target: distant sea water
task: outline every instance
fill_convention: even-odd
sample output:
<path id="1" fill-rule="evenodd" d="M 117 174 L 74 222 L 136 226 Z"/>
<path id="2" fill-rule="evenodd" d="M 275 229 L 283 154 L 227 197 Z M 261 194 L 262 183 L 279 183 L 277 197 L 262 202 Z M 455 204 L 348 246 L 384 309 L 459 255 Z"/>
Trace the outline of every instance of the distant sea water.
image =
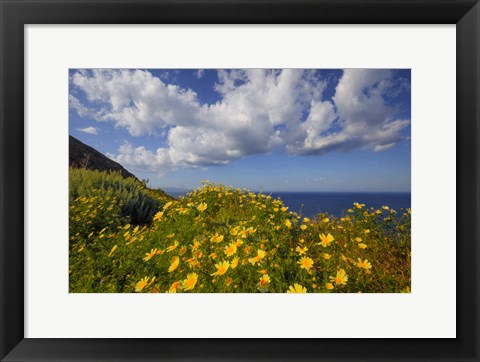
<path id="1" fill-rule="evenodd" d="M 280 197 L 284 203 L 292 211 L 303 214 L 303 216 L 312 217 L 319 213 L 325 212 L 338 217 L 342 217 L 346 210 L 353 207 L 354 202 L 365 204 L 367 208 L 373 207 L 377 209 L 386 206 L 396 210 L 411 208 L 411 193 L 403 192 L 360 193 L 356 192 L 283 192 L 281 193 L 271 193 L 271 196 L 275 198 Z"/>
<path id="2" fill-rule="evenodd" d="M 308 217 L 313 217 L 319 213 L 327 213 L 334 216 L 341 217 L 346 210 L 353 207 L 354 202 L 365 204 L 368 208 L 373 207 L 377 209 L 386 206 L 398 211 L 402 208 L 406 209 L 411 207 L 411 192 L 313 192 L 262 192 L 267 195 L 271 195 L 274 198 L 280 198 L 290 210 Z M 176 197 L 186 194 L 179 192 L 169 192 L 171 196 Z"/>

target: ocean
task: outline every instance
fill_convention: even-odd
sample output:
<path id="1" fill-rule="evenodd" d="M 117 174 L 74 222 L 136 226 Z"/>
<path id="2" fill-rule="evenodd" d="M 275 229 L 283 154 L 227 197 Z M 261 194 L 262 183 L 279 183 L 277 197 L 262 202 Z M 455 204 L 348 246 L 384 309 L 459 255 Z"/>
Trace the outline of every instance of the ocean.
<path id="1" fill-rule="evenodd" d="M 411 194 L 406 192 L 359 193 L 357 192 L 285 192 L 281 193 L 271 193 L 272 198 L 280 197 L 289 209 L 308 217 L 312 217 L 321 212 L 325 212 L 335 216 L 341 217 L 346 210 L 353 207 L 354 202 L 365 204 L 367 208 L 373 207 L 377 209 L 385 205 L 395 210 L 406 209 L 411 207 Z"/>
<path id="2" fill-rule="evenodd" d="M 402 208 L 406 209 L 411 207 L 411 193 L 407 192 L 333 192 L 262 192 L 265 194 L 269 194 L 274 198 L 280 197 L 289 210 L 299 213 L 307 217 L 313 217 L 317 214 L 323 212 L 339 217 L 343 215 L 346 210 L 353 207 L 354 202 L 364 204 L 368 207 L 380 208 L 384 205 L 398 211 Z M 184 193 L 179 193 L 171 192 L 172 197 L 177 197 Z"/>

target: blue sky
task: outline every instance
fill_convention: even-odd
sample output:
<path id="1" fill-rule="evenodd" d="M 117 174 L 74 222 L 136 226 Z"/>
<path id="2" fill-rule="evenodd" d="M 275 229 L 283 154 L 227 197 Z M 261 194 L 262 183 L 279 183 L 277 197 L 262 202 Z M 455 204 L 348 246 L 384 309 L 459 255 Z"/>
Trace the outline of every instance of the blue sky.
<path id="1" fill-rule="evenodd" d="M 205 180 L 257 191 L 410 191 L 411 185 L 411 90 L 411 70 L 381 69 L 248 69 L 244 70 L 190 69 L 71 69 L 69 73 L 69 130 L 70 134 L 115 160 L 141 179 L 149 179 L 149 187 L 177 187 L 191 189 L 198 187 Z"/>

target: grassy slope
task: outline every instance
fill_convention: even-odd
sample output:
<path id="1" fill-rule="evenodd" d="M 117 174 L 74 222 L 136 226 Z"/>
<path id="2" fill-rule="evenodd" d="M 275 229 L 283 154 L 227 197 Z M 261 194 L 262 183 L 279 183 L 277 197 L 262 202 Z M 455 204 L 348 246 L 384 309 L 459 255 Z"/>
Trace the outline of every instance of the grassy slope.
<path id="1" fill-rule="evenodd" d="M 70 213 L 70 292 L 285 292 L 296 284 L 310 292 L 408 292 L 410 287 L 410 211 L 396 212 L 385 207 L 379 210 L 368 209 L 363 205 L 356 204 L 342 219 L 320 214 L 315 220 L 309 220 L 289 211 L 282 202 L 263 195 L 209 183 L 180 200 L 173 200 L 161 192 L 144 189 L 137 184 L 142 193 L 159 201 L 153 221 L 136 225 L 118 210 L 118 201 L 103 198 L 101 205 L 95 193 L 71 202 L 71 210 L 81 206 L 82 210 L 93 210 L 108 222 L 100 229 L 86 228 L 82 218 L 77 221 L 78 213 Z M 111 220 L 112 214 L 120 216 Z"/>

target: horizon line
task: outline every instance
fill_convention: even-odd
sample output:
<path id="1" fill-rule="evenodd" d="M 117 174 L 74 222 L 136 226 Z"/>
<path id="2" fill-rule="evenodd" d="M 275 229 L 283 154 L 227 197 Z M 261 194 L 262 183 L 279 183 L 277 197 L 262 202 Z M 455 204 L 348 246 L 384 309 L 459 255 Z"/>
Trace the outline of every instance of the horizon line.
<path id="1" fill-rule="evenodd" d="M 234 187 L 234 189 L 239 189 L 243 191 L 245 190 L 256 193 L 268 194 L 273 193 L 407 193 L 411 194 L 411 190 L 405 191 L 407 190 L 399 191 L 374 191 L 352 190 L 326 190 L 320 191 L 286 190 L 279 190 L 275 191 L 269 190 L 257 190 L 245 188 L 238 187 Z M 181 191 L 189 192 L 193 191 L 198 188 L 190 189 L 192 188 L 185 188 L 172 186 L 172 187 L 167 186 L 165 187 L 158 187 L 158 189 L 166 190 L 167 189 L 178 189 L 180 193 Z"/>

